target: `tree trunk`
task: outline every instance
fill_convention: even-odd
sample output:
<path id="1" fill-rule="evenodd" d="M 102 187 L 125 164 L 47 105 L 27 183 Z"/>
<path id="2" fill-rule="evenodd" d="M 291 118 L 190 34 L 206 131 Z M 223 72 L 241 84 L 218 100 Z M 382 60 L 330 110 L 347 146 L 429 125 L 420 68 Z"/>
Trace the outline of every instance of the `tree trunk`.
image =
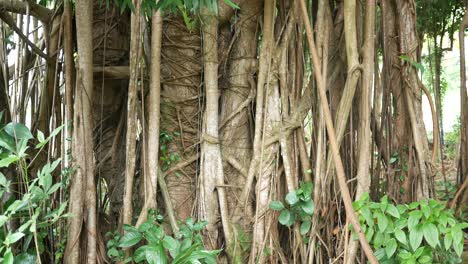
<path id="1" fill-rule="evenodd" d="M 92 102 L 93 94 L 93 53 L 92 30 L 93 6 L 92 1 L 87 1 L 83 0 L 76 3 L 77 33 L 77 44 L 79 55 L 77 71 L 77 88 L 75 97 L 74 142 L 73 155 L 76 160 L 75 166 L 76 171 L 71 180 L 70 211 L 74 216 L 70 219 L 70 227 L 68 231 L 68 239 L 65 257 L 66 264 L 91 263 L 96 263 L 97 252 L 96 249 L 96 237 L 97 233 L 96 224 L 96 193 L 94 177 L 93 130 Z M 80 236 L 87 239 L 81 240 Z"/>

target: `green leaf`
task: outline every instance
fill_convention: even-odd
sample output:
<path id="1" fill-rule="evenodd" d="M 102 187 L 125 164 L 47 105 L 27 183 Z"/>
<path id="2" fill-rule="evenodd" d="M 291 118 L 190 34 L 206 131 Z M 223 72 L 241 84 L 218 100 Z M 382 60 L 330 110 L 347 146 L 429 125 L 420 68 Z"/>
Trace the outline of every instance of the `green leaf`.
<path id="1" fill-rule="evenodd" d="M 16 232 L 12 234 L 8 234 L 8 235 L 5 239 L 4 244 L 9 245 L 13 244 L 22 238 L 25 234 L 21 232 Z"/>
<path id="2" fill-rule="evenodd" d="M 277 211 L 283 210 L 285 208 L 283 204 L 279 201 L 272 201 L 269 205 L 270 209 Z"/>
<path id="3" fill-rule="evenodd" d="M 52 176 L 51 174 L 47 174 L 40 177 L 39 178 L 39 185 L 43 187 L 45 191 L 48 191 L 52 184 Z"/>
<path id="4" fill-rule="evenodd" d="M 281 224 L 289 227 L 290 226 L 294 223 L 294 217 L 289 210 L 283 210 L 280 215 L 278 220 Z"/>
<path id="5" fill-rule="evenodd" d="M 303 235 L 307 234 L 307 233 L 310 229 L 311 225 L 311 221 L 306 221 L 302 222 L 302 223 L 300 227 L 300 231 L 301 235 Z"/>
<path id="6" fill-rule="evenodd" d="M 12 255 L 11 249 L 8 249 L 5 254 L 3 258 L 3 264 L 13 264 L 14 259 L 13 254 Z"/>
<path id="7" fill-rule="evenodd" d="M 418 224 L 420 219 L 422 215 L 422 212 L 418 211 L 414 211 L 409 214 L 408 223 L 408 229 L 411 230 Z"/>
<path id="8" fill-rule="evenodd" d="M 360 211 L 361 214 L 364 218 L 365 219 L 368 226 L 372 227 L 374 226 L 374 222 L 372 214 L 369 208 L 367 207 L 362 207 Z"/>
<path id="9" fill-rule="evenodd" d="M 458 256 L 461 256 L 461 254 L 463 250 L 463 243 L 464 245 L 463 236 L 463 232 L 461 229 L 454 227 L 453 229 L 452 227 L 451 233 L 453 241 L 452 240 L 453 247 Z"/>
<path id="10" fill-rule="evenodd" d="M 146 260 L 146 250 L 147 250 L 149 246 L 148 245 L 144 245 L 135 250 L 135 252 L 133 254 L 133 260 L 137 263 L 139 263 L 145 260 Z M 117 250 L 116 251 L 118 254 Z M 108 254 L 109 256 L 109 251 Z"/>
<path id="11" fill-rule="evenodd" d="M 149 246 L 145 252 L 147 262 L 149 263 L 147 264 L 166 264 L 167 262 L 167 257 L 164 250 L 163 246 L 160 244 L 156 244 L 158 245 L 153 245 Z"/>
<path id="12" fill-rule="evenodd" d="M 405 245 L 407 244 L 407 241 L 405 232 L 404 232 L 400 229 L 395 229 L 394 233 L 397 240 L 401 243 Z"/>
<path id="13" fill-rule="evenodd" d="M 123 230 L 127 232 L 138 232 L 138 229 L 137 228 L 133 226 L 128 224 L 124 224 L 123 226 Z"/>
<path id="14" fill-rule="evenodd" d="M 8 123 L 4 128 L 5 132 L 9 134 L 11 136 L 17 139 L 25 139 L 27 140 L 33 138 L 33 136 L 28 128 L 24 125 L 20 123 Z"/>
<path id="15" fill-rule="evenodd" d="M 392 204 L 388 204 L 388 206 L 386 210 L 386 212 L 394 217 L 399 219 L 400 218 L 400 214 L 397 208 Z"/>
<path id="16" fill-rule="evenodd" d="M 409 239 L 410 245 L 413 250 L 417 250 L 420 245 L 422 241 L 423 235 L 423 233 L 420 226 L 416 226 L 414 229 L 410 230 Z"/>
<path id="17" fill-rule="evenodd" d="M 432 259 L 430 256 L 426 255 L 423 256 L 422 256 L 418 259 L 418 263 L 424 264 L 427 263 L 431 263 Z"/>
<path id="18" fill-rule="evenodd" d="M 289 192 L 286 196 L 285 199 L 288 204 L 292 205 L 296 204 L 299 200 L 295 191 L 293 191 Z"/>
<path id="19" fill-rule="evenodd" d="M 230 0 L 224 0 L 224 4 L 225 3 L 234 9 L 240 9 L 240 7 Z"/>
<path id="20" fill-rule="evenodd" d="M 308 201 L 302 203 L 301 206 L 305 213 L 309 215 L 312 215 L 314 211 L 314 202 L 312 200 L 308 200 Z"/>
<path id="21" fill-rule="evenodd" d="M 206 221 L 202 221 L 195 223 L 193 227 L 193 230 L 196 231 L 200 231 L 209 223 Z"/>
<path id="22" fill-rule="evenodd" d="M 365 233 L 366 239 L 367 241 L 371 241 L 374 234 L 374 228 L 368 228 Z"/>
<path id="23" fill-rule="evenodd" d="M 445 235 L 444 240 L 444 246 L 446 250 L 450 250 L 449 249 L 452 243 L 452 235 L 449 233 Z"/>
<path id="24" fill-rule="evenodd" d="M 42 133 L 39 129 L 37 132 L 37 138 L 39 142 L 43 142 L 45 141 L 45 137 L 43 133 L 43 131 Z"/>
<path id="25" fill-rule="evenodd" d="M 118 250 L 114 247 L 111 248 L 107 251 L 107 255 L 112 258 L 113 257 L 118 257 L 119 255 L 119 254 Z M 135 253 L 136 255 L 136 252 Z"/>
<path id="26" fill-rule="evenodd" d="M 162 242 L 162 244 L 164 247 L 164 248 L 168 250 L 173 258 L 174 258 L 178 255 L 180 246 L 180 242 L 170 236 L 165 236 Z"/>
<path id="27" fill-rule="evenodd" d="M 142 235 L 138 232 L 127 232 L 121 239 L 119 243 L 118 244 L 119 247 L 130 247 L 140 242 L 142 238 Z"/>
<path id="28" fill-rule="evenodd" d="M 387 255 L 387 256 L 390 260 L 391 258 L 395 252 L 397 248 L 397 243 L 395 239 L 393 238 L 389 240 L 388 243 L 386 243 L 385 251 Z"/>
<path id="29" fill-rule="evenodd" d="M 439 233 L 437 228 L 434 224 L 430 223 L 425 223 L 422 228 L 423 233 L 424 237 L 427 242 L 432 248 L 436 248 L 436 247 L 439 243 Z"/>
<path id="30" fill-rule="evenodd" d="M 19 157 L 15 155 L 11 155 L 7 157 L 0 160 L 0 168 L 4 167 L 8 167 L 11 164 L 19 160 Z"/>
<path id="31" fill-rule="evenodd" d="M 379 212 L 375 215 L 377 216 L 379 230 L 382 232 L 384 232 L 388 225 L 388 220 L 386 216 Z"/>

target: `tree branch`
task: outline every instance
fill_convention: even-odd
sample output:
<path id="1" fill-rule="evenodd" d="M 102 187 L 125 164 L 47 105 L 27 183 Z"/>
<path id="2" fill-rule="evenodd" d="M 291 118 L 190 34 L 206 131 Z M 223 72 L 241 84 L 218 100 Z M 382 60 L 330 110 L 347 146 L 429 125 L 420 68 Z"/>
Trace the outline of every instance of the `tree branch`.
<path id="1" fill-rule="evenodd" d="M 15 23 L 13 18 L 7 13 L 2 11 L 0 11 L 0 19 L 4 21 L 18 36 L 30 46 L 32 50 L 40 56 L 48 60 L 50 59 L 44 52 L 33 43 L 29 40 L 27 36 L 25 36 L 21 29 L 17 27 Z M 4 1 L 5 0 L 0 0 L 0 1 Z"/>
<path id="2" fill-rule="evenodd" d="M 28 5 L 29 5 L 29 13 L 43 22 L 47 24 L 52 16 L 52 10 L 44 7 L 32 1 L 26 0 L 27 1 L 5 0 L 0 0 L 0 12 L 11 12 L 15 13 L 26 14 Z"/>

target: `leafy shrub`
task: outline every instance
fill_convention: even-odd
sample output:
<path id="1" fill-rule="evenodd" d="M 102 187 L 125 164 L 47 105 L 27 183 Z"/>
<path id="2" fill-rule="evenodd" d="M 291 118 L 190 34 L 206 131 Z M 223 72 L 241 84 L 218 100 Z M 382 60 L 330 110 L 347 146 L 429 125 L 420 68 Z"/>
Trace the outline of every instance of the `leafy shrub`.
<path id="1" fill-rule="evenodd" d="M 451 210 L 446 209 L 445 204 L 432 199 L 412 203 L 408 205 L 404 204 L 396 205 L 389 203 L 387 195 L 383 197 L 380 202 L 369 202 L 369 195 L 365 194 L 359 201 L 354 202 L 354 208 L 359 214 L 359 219 L 366 237 L 376 252 L 376 256 L 381 263 L 459 263 L 461 254 L 463 250 L 463 230 L 468 224 L 458 222 Z"/>
<path id="2" fill-rule="evenodd" d="M 272 201 L 269 206 L 272 210 L 281 211 L 278 219 L 281 224 L 289 227 L 294 224 L 297 220 L 301 222 L 300 231 L 301 234 L 304 235 L 310 230 L 311 224 L 311 217 L 314 211 L 314 203 L 311 197 L 313 184 L 309 182 L 301 183 L 298 189 L 290 192 L 286 195 L 285 200 L 288 205 L 288 209 L 281 201 Z"/>
<path id="3" fill-rule="evenodd" d="M 150 264 L 162 264 L 167 263 L 170 258 L 173 264 L 192 263 L 198 263 L 215 264 L 217 256 L 221 250 L 204 250 L 202 243 L 202 239 L 200 231 L 206 226 L 207 222 L 199 222 L 195 223 L 191 217 L 187 219 L 185 225 L 181 225 L 179 233 L 175 237 L 168 235 L 164 232 L 163 221 L 163 217 L 153 212 L 149 213 L 148 220 L 137 228 L 130 225 L 124 225 L 125 234 L 121 235 L 117 233 L 109 233 L 106 235 L 112 238 L 107 242 L 107 255 L 114 261 L 124 261 L 124 263 L 134 262 L 139 263 L 145 261 Z M 125 258 L 124 249 L 135 246 L 138 245 L 132 256 Z"/>
<path id="4" fill-rule="evenodd" d="M 33 136 L 27 127 L 18 123 L 11 123 L 4 125 L 0 125 L 0 169 L 9 167 L 19 172 L 17 180 L 22 184 L 19 189 L 23 189 L 18 200 L 14 195 L 10 195 L 9 199 L 1 205 L 0 224 L 0 261 L 7 264 L 18 263 L 35 263 L 38 256 L 45 252 L 45 238 L 49 238 L 52 234 L 56 237 L 59 230 L 56 224 L 59 220 L 67 216 L 65 212 L 68 203 L 64 202 L 57 208 L 52 208 L 52 197 L 59 189 L 65 187 L 63 182 L 54 183 L 52 175 L 60 163 L 60 159 L 46 164 L 38 170 L 36 178 L 31 179 L 27 159 L 28 142 L 32 140 Z M 12 192 L 11 187 L 12 183 L 0 171 L 0 197 Z M 47 139 L 40 131 L 38 135 L 38 144 L 34 147 L 41 150 L 50 139 L 59 133 L 62 127 L 58 127 Z M 59 249 L 54 253 L 56 262 L 60 260 L 63 250 Z M 19 225 L 11 225 L 7 225 L 11 221 L 15 221 Z"/>

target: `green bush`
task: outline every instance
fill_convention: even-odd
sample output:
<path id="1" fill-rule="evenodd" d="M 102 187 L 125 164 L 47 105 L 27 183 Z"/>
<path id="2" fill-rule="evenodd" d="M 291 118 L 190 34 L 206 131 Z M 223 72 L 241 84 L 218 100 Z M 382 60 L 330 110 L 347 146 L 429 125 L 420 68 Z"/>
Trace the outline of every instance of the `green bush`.
<path id="1" fill-rule="evenodd" d="M 12 182 L 6 178 L 4 174 L 0 172 L 0 197 L 6 197 L 6 193 L 10 194 L 8 200 L 3 202 L 0 207 L 0 261 L 7 264 L 18 263 L 36 263 L 36 259 L 46 251 L 46 239 L 52 236 L 58 236 L 59 228 L 56 224 L 61 219 L 67 216 L 65 213 L 67 204 L 64 200 L 57 209 L 52 206 L 53 194 L 64 187 L 64 182 L 54 182 L 52 174 L 60 164 L 60 159 L 46 164 L 36 172 L 37 176 L 32 180 L 29 171 L 31 163 L 28 163 L 28 144 L 33 140 L 33 136 L 27 127 L 18 123 L 10 123 L 5 125 L 0 125 L 0 169 L 7 168 L 18 173 L 15 179 L 20 184 L 18 189 L 22 191 L 16 196 L 11 192 Z M 47 139 L 40 131 L 37 138 L 39 142 L 35 147 L 40 152 L 50 139 L 59 133 L 62 127 L 58 127 Z M 59 249 L 52 253 L 56 262 L 62 258 L 64 241 L 56 241 Z M 18 225 L 9 225 L 13 221 Z M 34 162 L 35 158 L 30 161 Z"/>
<path id="2" fill-rule="evenodd" d="M 215 264 L 217 256 L 221 250 L 204 250 L 200 231 L 206 226 L 207 222 L 199 222 L 195 223 L 191 217 L 187 219 L 185 225 L 182 225 L 178 234 L 174 237 L 166 234 L 164 230 L 162 216 L 158 215 L 154 212 L 150 212 L 148 220 L 137 228 L 130 225 L 124 225 L 125 234 L 121 236 L 118 232 L 106 234 L 110 239 L 107 243 L 107 254 L 114 262 L 123 261 L 128 264 L 133 261 L 140 264 L 144 261 L 149 264 L 162 264 L 167 263 L 171 259 L 173 264 L 192 263 L 196 263 Z M 125 254 L 124 249 L 128 248 L 137 246 L 132 256 L 125 258 Z"/>
<path id="3" fill-rule="evenodd" d="M 300 233 L 303 235 L 307 234 L 310 229 L 311 225 L 311 217 L 314 211 L 314 203 L 311 197 L 313 184 L 309 182 L 305 183 L 301 183 L 298 189 L 290 192 L 286 195 L 285 200 L 288 205 L 288 208 L 279 201 L 272 201 L 269 206 L 271 210 L 281 211 L 278 219 L 281 224 L 289 227 L 294 224 L 296 220 L 301 222 Z"/>
<path id="4" fill-rule="evenodd" d="M 375 250 L 376 256 L 381 263 L 461 263 L 460 257 L 463 250 L 463 229 L 468 227 L 468 223 L 460 223 L 454 216 L 453 211 L 446 209 L 445 204 L 432 199 L 408 204 L 394 205 L 388 201 L 388 197 L 384 196 L 380 202 L 369 202 L 369 195 L 365 194 L 362 198 L 354 203 L 354 209 L 358 212 L 360 222 L 367 239 Z"/>

